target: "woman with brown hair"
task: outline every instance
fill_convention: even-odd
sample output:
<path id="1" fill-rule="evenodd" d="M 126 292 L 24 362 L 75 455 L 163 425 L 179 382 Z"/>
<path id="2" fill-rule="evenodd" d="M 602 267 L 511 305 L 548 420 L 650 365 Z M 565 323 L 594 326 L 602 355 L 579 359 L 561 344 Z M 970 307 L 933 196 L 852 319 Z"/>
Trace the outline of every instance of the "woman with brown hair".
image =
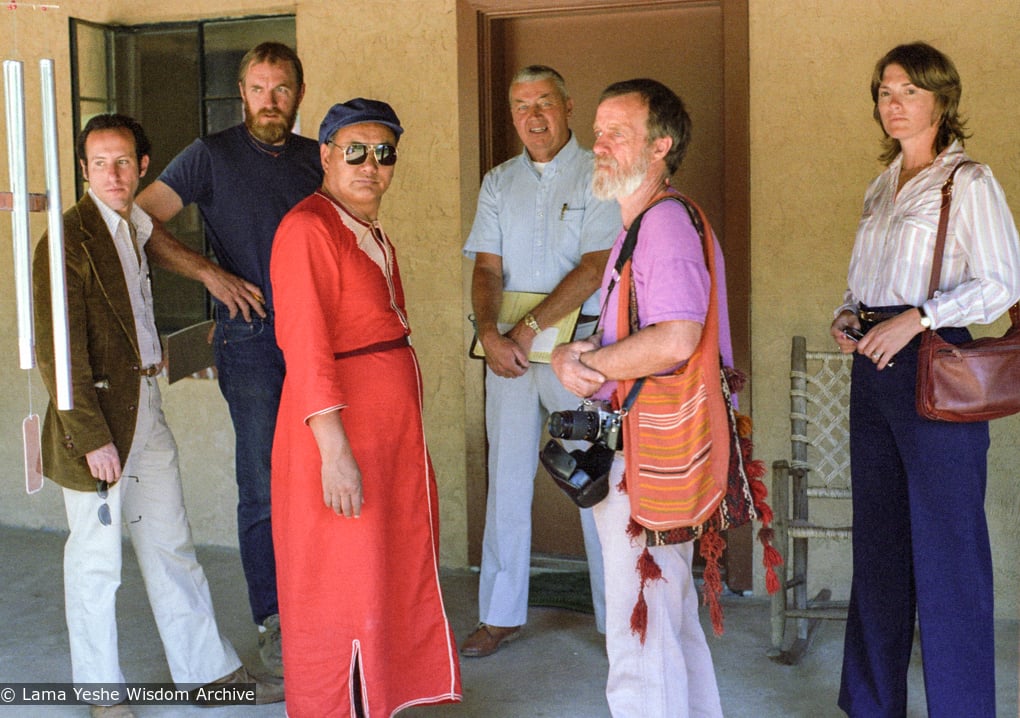
<path id="1" fill-rule="evenodd" d="M 915 410 L 916 367 L 921 332 L 930 327 L 952 344 L 968 340 L 970 323 L 991 323 L 1020 297 L 1020 250 L 1016 228 L 1001 188 L 987 166 L 970 161 L 962 149 L 966 134 L 958 110 L 961 82 L 952 60 L 928 44 L 916 43 L 895 47 L 877 63 L 871 85 L 875 117 L 884 131 L 884 171 L 869 185 L 848 272 L 848 289 L 829 331 L 844 353 L 854 352 L 850 412 L 850 435 L 853 490 L 853 574 L 839 705 L 852 717 L 905 716 L 907 708 L 906 682 L 916 618 L 919 622 L 929 717 L 995 717 L 992 562 L 984 507 L 989 439 L 988 422 L 952 423 L 923 419 Z M 957 168 L 939 289 L 931 299 L 927 297 L 944 183 Z"/>

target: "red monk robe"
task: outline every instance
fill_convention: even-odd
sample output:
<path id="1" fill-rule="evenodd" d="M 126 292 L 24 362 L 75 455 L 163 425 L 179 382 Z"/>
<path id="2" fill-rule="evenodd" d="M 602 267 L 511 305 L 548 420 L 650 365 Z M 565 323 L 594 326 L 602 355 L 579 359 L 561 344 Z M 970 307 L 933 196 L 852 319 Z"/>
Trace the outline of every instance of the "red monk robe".
<path id="1" fill-rule="evenodd" d="M 392 346 L 410 333 L 393 247 L 380 230 L 360 221 L 319 191 L 296 206 L 282 221 L 275 238 L 271 263 L 277 333 L 287 366 L 272 455 L 272 516 L 277 565 L 288 718 L 351 716 L 354 664 L 359 660 L 366 716 L 389 716 L 411 705 L 460 701 L 461 689 L 456 644 L 445 613 L 439 579 L 439 529 L 436 484 L 423 430 L 421 372 L 412 348 Z M 362 475 L 364 503 L 360 518 L 343 518 L 324 504 L 319 451 L 306 419 L 337 407 Z M 383 343 L 384 348 L 339 358 L 334 356 Z"/>

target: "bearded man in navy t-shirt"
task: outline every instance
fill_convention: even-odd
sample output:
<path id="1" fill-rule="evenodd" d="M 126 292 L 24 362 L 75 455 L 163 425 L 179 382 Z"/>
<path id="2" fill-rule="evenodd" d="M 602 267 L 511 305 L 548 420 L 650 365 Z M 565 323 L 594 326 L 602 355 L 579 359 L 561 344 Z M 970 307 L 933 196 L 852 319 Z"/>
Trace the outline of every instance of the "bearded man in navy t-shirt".
<path id="1" fill-rule="evenodd" d="M 203 283 L 214 299 L 214 349 L 220 388 L 228 404 L 236 436 L 235 464 L 239 498 L 237 512 L 240 551 L 254 621 L 259 627 L 260 655 L 268 670 L 282 677 L 276 578 L 270 511 L 270 455 L 284 372 L 284 360 L 276 342 L 269 268 L 272 240 L 280 220 L 293 206 L 317 189 L 322 181 L 318 142 L 291 132 L 305 88 L 301 62 L 291 47 L 268 41 L 250 50 L 240 62 L 238 84 L 244 107 L 244 123 L 194 142 L 172 160 L 160 177 L 137 197 L 137 204 L 154 218 L 156 227 L 146 249 L 149 259 L 159 266 Z M 206 235 L 218 264 L 180 243 L 161 226 L 194 202 L 203 216 Z"/>

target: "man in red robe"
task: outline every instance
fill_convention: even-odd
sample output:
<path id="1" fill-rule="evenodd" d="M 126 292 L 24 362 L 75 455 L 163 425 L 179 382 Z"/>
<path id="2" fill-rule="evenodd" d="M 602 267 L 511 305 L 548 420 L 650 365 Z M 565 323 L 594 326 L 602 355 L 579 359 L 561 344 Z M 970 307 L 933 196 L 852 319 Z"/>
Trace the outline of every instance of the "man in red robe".
<path id="1" fill-rule="evenodd" d="M 456 644 L 445 613 L 439 579 L 438 489 L 423 433 L 421 372 L 408 338 L 410 332 L 394 250 L 377 217 L 381 201 L 393 177 L 402 126 L 389 104 L 359 98 L 331 107 L 320 127 L 319 139 L 324 178 L 322 187 L 284 216 L 274 241 L 271 265 L 278 338 L 287 366 L 272 455 L 272 499 L 288 709 L 290 718 L 363 715 L 390 716 L 408 706 L 460 701 L 461 689 Z"/>

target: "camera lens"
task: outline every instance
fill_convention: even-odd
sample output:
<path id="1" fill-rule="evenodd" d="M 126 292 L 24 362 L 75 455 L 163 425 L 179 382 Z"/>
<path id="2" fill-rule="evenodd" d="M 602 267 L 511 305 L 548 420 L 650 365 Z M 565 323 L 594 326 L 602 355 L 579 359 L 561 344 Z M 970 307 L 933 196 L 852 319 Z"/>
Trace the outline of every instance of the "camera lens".
<path id="1" fill-rule="evenodd" d="M 562 439 L 594 441 L 598 438 L 600 431 L 599 414 L 595 412 L 575 410 L 577 411 L 569 411 L 555 412 L 550 415 L 548 429 L 551 436 Z"/>

